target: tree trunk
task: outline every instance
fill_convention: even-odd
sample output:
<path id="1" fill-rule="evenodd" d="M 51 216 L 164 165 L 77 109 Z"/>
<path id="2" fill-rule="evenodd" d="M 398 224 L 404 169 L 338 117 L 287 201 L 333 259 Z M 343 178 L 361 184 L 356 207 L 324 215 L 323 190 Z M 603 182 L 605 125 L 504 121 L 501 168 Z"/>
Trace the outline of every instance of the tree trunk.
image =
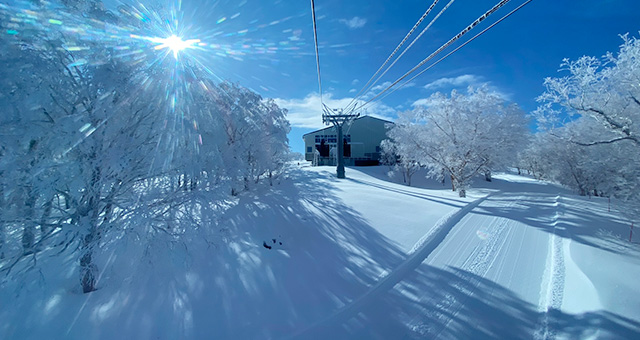
<path id="1" fill-rule="evenodd" d="M 450 175 L 451 183 L 452 187 L 452 191 L 456 191 L 455 182 L 453 175 Z"/>
<path id="2" fill-rule="evenodd" d="M 4 252 L 5 234 L 4 227 L 4 223 L 0 223 L 0 260 L 4 259 L 5 257 Z M 4 211 L 5 204 L 4 195 L 4 190 L 3 185 L 4 184 L 0 183 L 0 212 Z M 0 177 L 1 177 L 5 174 L 2 172 L 0 172 Z M 2 156 L 1 151 L 0 149 L 0 156 Z"/>
<path id="3" fill-rule="evenodd" d="M 30 253 L 33 251 L 34 242 L 35 238 L 34 232 L 35 224 L 34 220 L 36 199 L 34 194 L 30 187 L 27 190 L 27 195 L 25 203 L 25 223 L 24 227 L 21 242 L 22 240 L 23 251 L 25 254 Z"/>
<path id="4" fill-rule="evenodd" d="M 52 210 L 53 202 L 54 198 L 52 197 L 51 199 L 46 202 L 44 206 L 44 210 L 40 221 L 40 227 L 41 237 L 45 236 L 48 230 L 47 223 L 50 216 Z"/>
<path id="5" fill-rule="evenodd" d="M 94 247 L 98 244 L 100 236 L 99 233 L 99 221 L 101 193 L 101 176 L 102 172 L 100 167 L 96 166 L 93 171 L 91 182 L 85 195 L 81 203 L 84 205 L 82 217 L 88 217 L 88 226 L 89 232 L 84 238 L 81 247 L 82 256 L 80 259 L 80 279 L 83 293 L 88 293 L 96 290 L 96 283 L 98 271 L 97 267 L 93 262 Z M 106 211 L 105 216 L 107 220 L 110 213 Z M 82 225 L 84 219 L 80 218 L 80 224 Z"/>
<path id="6" fill-rule="evenodd" d="M 0 260 L 3 260 L 5 257 L 4 250 L 5 236 L 4 225 L 0 223 Z"/>
<path id="7" fill-rule="evenodd" d="M 97 271 L 97 267 L 93 262 L 94 247 L 97 243 L 99 238 L 98 231 L 97 220 L 98 216 L 97 211 L 97 199 L 91 198 L 88 203 L 90 205 L 86 211 L 91 212 L 89 232 L 84 238 L 81 248 L 82 256 L 80 259 L 80 279 L 83 293 L 88 293 L 96 290 Z"/>
<path id="8" fill-rule="evenodd" d="M 490 170 L 488 170 L 484 172 L 485 178 L 486 181 L 488 182 L 492 182 L 492 174 Z"/>
<path id="9" fill-rule="evenodd" d="M 101 236 L 100 226 L 105 224 L 110 218 L 113 208 L 112 204 L 109 202 L 105 208 L 105 212 L 102 221 L 104 223 L 99 223 L 99 217 L 100 213 L 99 204 L 99 199 L 94 196 L 89 201 L 88 211 L 90 212 L 90 220 L 89 233 L 84 237 L 82 247 L 82 256 L 80 260 L 80 265 L 81 285 L 84 293 L 88 293 L 97 290 L 96 286 L 98 273 L 98 269 L 93 261 L 94 249 L 99 243 Z"/>
<path id="10" fill-rule="evenodd" d="M 93 263 L 92 259 L 93 251 L 92 247 L 89 245 L 91 241 L 87 241 L 85 240 L 91 236 L 87 235 L 85 238 L 84 245 L 85 249 L 83 255 L 80 260 L 80 265 L 81 285 L 84 293 L 92 292 L 96 290 L 97 266 Z"/>

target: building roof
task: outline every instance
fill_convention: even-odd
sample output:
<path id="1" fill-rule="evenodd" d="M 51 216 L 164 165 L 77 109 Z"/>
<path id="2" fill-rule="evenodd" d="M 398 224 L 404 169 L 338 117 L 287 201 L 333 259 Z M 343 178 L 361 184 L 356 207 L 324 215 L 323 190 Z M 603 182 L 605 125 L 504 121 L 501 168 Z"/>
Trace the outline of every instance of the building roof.
<path id="1" fill-rule="evenodd" d="M 394 124 L 393 122 L 386 120 L 382 119 L 367 115 L 365 115 L 354 119 L 354 121 L 359 120 L 365 118 L 369 118 L 374 119 L 388 123 Z M 334 126 L 331 126 L 324 128 L 307 133 L 302 136 L 303 138 L 308 135 L 318 133 L 318 132 L 334 128 Z"/>

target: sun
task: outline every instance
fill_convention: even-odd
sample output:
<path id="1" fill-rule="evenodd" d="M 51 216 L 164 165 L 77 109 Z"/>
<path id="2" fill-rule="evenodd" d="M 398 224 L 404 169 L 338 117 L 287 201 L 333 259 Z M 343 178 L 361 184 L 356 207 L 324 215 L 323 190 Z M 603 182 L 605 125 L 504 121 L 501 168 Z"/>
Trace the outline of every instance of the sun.
<path id="1" fill-rule="evenodd" d="M 182 40 L 182 38 L 175 35 L 172 35 L 166 38 L 155 38 L 149 39 L 153 42 L 158 43 L 155 47 L 156 50 L 167 48 L 173 52 L 175 58 L 177 59 L 179 52 L 190 48 L 194 48 L 196 44 L 201 41 L 198 39 L 194 39 Z"/>

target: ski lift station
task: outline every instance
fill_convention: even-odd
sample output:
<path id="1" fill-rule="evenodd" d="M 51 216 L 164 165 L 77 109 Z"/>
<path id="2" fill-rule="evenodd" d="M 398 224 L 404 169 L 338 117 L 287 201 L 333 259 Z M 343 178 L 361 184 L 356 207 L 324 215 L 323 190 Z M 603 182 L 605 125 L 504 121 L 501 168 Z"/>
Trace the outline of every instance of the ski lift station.
<path id="1" fill-rule="evenodd" d="M 370 116 L 363 116 L 353 120 L 350 125 L 345 125 L 343 130 L 344 140 L 344 164 L 348 166 L 353 166 L 378 165 L 380 160 L 380 148 L 381 142 L 387 138 L 387 124 L 393 124 L 392 122 Z M 337 165 L 337 134 L 335 126 L 331 126 L 326 128 L 314 131 L 303 135 L 305 146 L 305 157 L 306 161 L 311 161 L 315 165 Z"/>

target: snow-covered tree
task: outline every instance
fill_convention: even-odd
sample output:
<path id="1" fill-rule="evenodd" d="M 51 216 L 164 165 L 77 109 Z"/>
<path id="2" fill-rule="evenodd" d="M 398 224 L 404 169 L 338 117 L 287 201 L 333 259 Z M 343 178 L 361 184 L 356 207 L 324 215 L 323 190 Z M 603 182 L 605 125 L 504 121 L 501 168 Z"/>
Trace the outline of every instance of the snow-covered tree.
<path id="1" fill-rule="evenodd" d="M 23 255 L 33 254 L 43 248 L 49 236 L 68 225 L 76 227 L 76 238 L 81 239 L 81 281 L 85 292 L 95 290 L 96 267 L 91 257 L 101 237 L 114 223 L 112 219 L 115 207 L 123 195 L 131 196 L 129 191 L 135 183 L 150 173 L 154 148 L 152 141 L 161 122 L 153 114 L 156 108 L 133 95 L 138 87 L 134 81 L 139 69 L 126 61 L 111 59 L 107 49 L 94 48 L 81 57 L 103 61 L 95 66 L 78 62 L 80 57 L 62 47 L 74 43 L 53 35 L 23 36 L 18 42 L 10 41 L 2 56 L 4 64 L 18 70 L 6 77 L 14 95 L 2 97 L 5 107 L 15 109 L 8 115 L 15 118 L 1 122 L 5 131 L 13 131 L 14 139 L 3 139 L 7 151 L 7 156 L 2 162 L 4 167 L 19 166 L 4 169 L 3 185 L 13 196 L 15 211 L 5 210 L 7 214 L 23 218 L 22 223 L 13 224 L 13 228 L 22 228 Z M 36 230 L 41 235 L 36 239 Z"/>
<path id="2" fill-rule="evenodd" d="M 390 176 L 397 173 L 402 174 L 403 183 L 411 187 L 411 181 L 413 176 L 421 167 L 417 160 L 417 156 L 412 152 L 416 149 L 408 148 L 409 143 L 404 143 L 404 138 L 406 135 L 399 133 L 396 137 L 397 139 L 389 140 L 389 139 L 381 141 L 381 158 L 382 164 L 388 165 L 391 169 L 389 174 Z"/>
<path id="3" fill-rule="evenodd" d="M 620 197 L 632 195 L 630 189 L 635 187 L 635 176 L 639 175 L 640 165 L 636 158 L 629 158 L 629 154 L 634 152 L 635 145 L 628 141 L 620 142 L 614 147 L 610 144 L 598 144 L 586 146 L 573 142 L 573 140 L 598 137 L 601 131 L 598 123 L 587 117 L 583 117 L 551 131 L 537 133 L 534 141 L 526 151 L 522 153 L 521 166 L 537 178 L 551 180 L 565 185 L 576 190 L 581 195 L 609 196 L 614 195 Z"/>
<path id="4" fill-rule="evenodd" d="M 19 28 L 20 34 L 0 35 L 0 76 L 3 80 L 0 84 L 0 225 L 0 271 L 6 275 L 18 268 L 25 272 L 36 265 L 40 253 L 55 249 L 57 254 L 67 249 L 76 257 L 82 290 L 87 293 L 95 290 L 99 263 L 96 259 L 104 247 L 121 239 L 124 233 L 134 233 L 138 242 L 158 233 L 178 237 L 188 229 L 198 227 L 198 208 L 210 203 L 200 201 L 194 193 L 199 187 L 212 192 L 221 191 L 265 177 L 272 178 L 282 171 L 288 152 L 286 111 L 248 89 L 228 83 L 216 84 L 207 77 L 207 73 L 190 64 L 166 60 L 143 62 L 146 57 L 155 58 L 153 49 L 138 55 L 116 53 L 117 44 L 106 45 L 83 35 L 66 35 L 54 29 L 42 30 L 25 20 Z M 118 17 L 104 10 L 97 1 L 67 1 L 69 18 L 75 16 L 82 25 L 104 24 L 104 16 L 125 22 L 131 18 Z M 0 27 L 9 31 L 16 29 L 10 19 L 9 7 L 0 12 Z M 33 3 L 34 8 L 47 13 L 47 4 Z"/>
<path id="5" fill-rule="evenodd" d="M 549 128 L 560 125 L 563 114 L 590 117 L 599 123 L 599 127 L 603 132 L 598 139 L 590 138 L 573 141 L 585 145 L 608 144 L 624 140 L 628 140 L 640 147 L 640 40 L 627 34 L 622 36 L 623 42 L 617 54 L 607 53 L 604 57 L 600 58 L 585 56 L 574 61 L 567 59 L 563 60 L 561 71 L 567 71 L 569 75 L 558 78 L 546 78 L 544 83 L 547 89 L 538 99 L 542 104 L 536 113 L 542 126 Z"/>
<path id="6" fill-rule="evenodd" d="M 596 190 L 640 203 L 640 182 L 639 178 L 640 170 L 636 156 L 640 150 L 640 40 L 627 34 L 622 36 L 623 43 L 617 53 L 608 53 L 601 58 L 586 56 L 574 61 L 564 59 L 561 72 L 569 72 L 565 77 L 545 79 L 546 90 L 538 99 L 542 104 L 535 112 L 539 124 L 555 137 L 557 142 L 572 150 L 568 156 L 583 160 L 574 164 L 575 170 L 567 175 L 573 178 L 574 182 L 580 182 L 577 189 L 582 193 L 589 194 Z M 562 183 L 571 182 L 565 178 L 559 179 Z M 587 177 L 580 181 L 577 173 Z"/>
<path id="7" fill-rule="evenodd" d="M 526 134 L 526 126 L 523 112 L 515 105 L 509 105 L 496 93 L 483 86 L 479 88 L 469 88 L 466 95 L 453 90 L 450 96 L 440 93 L 433 94 L 429 99 L 427 105 L 399 115 L 396 125 L 388 132 L 388 136 L 397 144 L 396 149 L 401 158 L 405 152 L 408 157 L 427 167 L 433 177 L 442 176 L 443 170 L 451 177 L 453 191 L 458 191 L 463 198 L 470 179 L 482 171 L 489 177 L 490 171 L 511 161 L 507 156 L 514 154 Z"/>
<path id="8" fill-rule="evenodd" d="M 212 110 L 216 111 L 216 118 L 220 119 L 221 129 L 224 140 L 219 149 L 224 168 L 219 170 L 225 171 L 225 175 L 232 179 L 231 190 L 234 194 L 249 188 L 250 183 L 258 181 L 262 175 L 272 179 L 282 168 L 288 158 L 288 141 L 286 136 L 290 129 L 289 123 L 286 119 L 286 110 L 281 109 L 271 100 L 265 100 L 254 92 L 234 84 L 222 83 L 215 87 L 215 92 L 211 94 L 214 104 Z"/>

